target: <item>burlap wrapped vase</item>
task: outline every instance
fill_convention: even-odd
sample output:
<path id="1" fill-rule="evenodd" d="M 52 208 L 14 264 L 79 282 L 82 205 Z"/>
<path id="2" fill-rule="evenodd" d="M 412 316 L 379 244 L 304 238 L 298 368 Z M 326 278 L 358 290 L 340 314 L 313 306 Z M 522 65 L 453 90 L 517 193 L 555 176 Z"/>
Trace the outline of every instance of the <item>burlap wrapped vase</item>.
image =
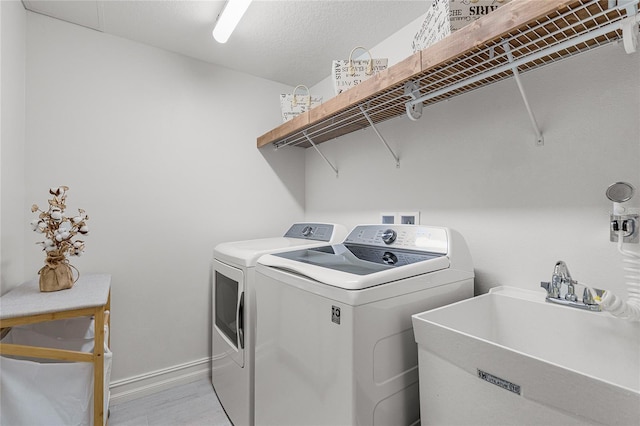
<path id="1" fill-rule="evenodd" d="M 45 261 L 45 265 L 38 272 L 40 276 L 39 281 L 40 292 L 52 292 L 71 288 L 75 282 L 73 275 L 72 268 L 73 266 L 69 264 L 68 260 L 65 255 L 60 253 L 56 249 L 47 253 L 47 257 Z"/>

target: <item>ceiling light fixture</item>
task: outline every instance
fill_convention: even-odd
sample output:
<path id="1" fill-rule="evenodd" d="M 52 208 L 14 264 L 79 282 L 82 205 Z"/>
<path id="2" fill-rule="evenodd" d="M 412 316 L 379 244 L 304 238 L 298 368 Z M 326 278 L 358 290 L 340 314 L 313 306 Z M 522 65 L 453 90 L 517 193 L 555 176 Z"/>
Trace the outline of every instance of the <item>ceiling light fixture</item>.
<path id="1" fill-rule="evenodd" d="M 215 40 L 220 43 L 226 43 L 232 33 L 249 6 L 252 0 L 227 0 L 223 10 L 220 15 L 219 15 L 212 33 Z"/>

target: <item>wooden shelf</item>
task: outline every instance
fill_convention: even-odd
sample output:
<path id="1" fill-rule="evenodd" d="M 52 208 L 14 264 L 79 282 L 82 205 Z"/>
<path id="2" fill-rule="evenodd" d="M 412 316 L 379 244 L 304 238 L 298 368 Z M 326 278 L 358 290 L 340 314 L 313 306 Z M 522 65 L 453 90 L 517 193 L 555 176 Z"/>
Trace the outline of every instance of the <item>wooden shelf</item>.
<path id="1" fill-rule="evenodd" d="M 404 84 L 411 81 L 418 83 L 423 106 L 430 105 L 513 76 L 512 63 L 520 74 L 621 39 L 622 31 L 617 23 L 627 16 L 626 6 L 636 14 L 638 0 L 633 0 L 625 5 L 617 6 L 608 0 L 514 0 L 420 52 L 416 53 L 358 85 L 264 134 L 257 139 L 258 148 L 268 145 L 309 147 L 308 137 L 318 144 L 367 127 L 369 123 L 359 107 L 364 108 L 374 124 L 406 114 L 406 104 L 414 99 L 405 93 Z"/>

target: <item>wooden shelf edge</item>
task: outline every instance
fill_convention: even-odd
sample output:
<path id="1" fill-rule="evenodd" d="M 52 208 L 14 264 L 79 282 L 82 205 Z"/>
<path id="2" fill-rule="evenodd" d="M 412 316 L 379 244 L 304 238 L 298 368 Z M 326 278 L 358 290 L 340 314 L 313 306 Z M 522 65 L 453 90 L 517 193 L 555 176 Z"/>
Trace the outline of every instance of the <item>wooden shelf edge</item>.
<path id="1" fill-rule="evenodd" d="M 0 343 L 0 353 L 3 355 L 7 355 L 45 359 L 62 360 L 62 361 L 93 362 L 94 360 L 94 354 L 77 351 L 49 348 L 15 344 Z"/>
<path id="2" fill-rule="evenodd" d="M 59 311 L 35 315 L 31 315 L 7 318 L 0 320 L 0 328 L 11 327 L 19 325 L 24 325 L 56 320 L 73 318 L 81 316 L 90 316 L 95 314 L 97 307 L 90 307 L 88 308 L 83 308 L 63 311 Z"/>
<path id="3" fill-rule="evenodd" d="M 261 136 L 257 140 L 257 147 L 259 148 L 269 144 L 275 140 L 280 139 L 296 132 L 309 125 L 309 111 L 307 111 L 273 129 Z"/>

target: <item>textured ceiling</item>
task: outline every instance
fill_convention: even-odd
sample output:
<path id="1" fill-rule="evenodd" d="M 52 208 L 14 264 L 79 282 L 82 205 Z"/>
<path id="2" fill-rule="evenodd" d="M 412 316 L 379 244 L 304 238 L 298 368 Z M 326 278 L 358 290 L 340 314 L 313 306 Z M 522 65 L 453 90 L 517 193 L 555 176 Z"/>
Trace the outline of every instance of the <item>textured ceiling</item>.
<path id="1" fill-rule="evenodd" d="M 69 1 L 45 0 L 31 1 L 23 0 L 25 8 L 46 15 L 222 66 L 293 86 L 300 84 L 313 85 L 329 75 L 331 59 L 346 58 L 354 46 L 372 47 L 426 12 L 430 0 L 353 0 L 349 1 L 327 0 L 254 0 L 227 44 L 219 44 L 210 36 L 214 23 L 224 5 L 224 1 L 159 0 L 154 1 L 92 0 Z"/>

